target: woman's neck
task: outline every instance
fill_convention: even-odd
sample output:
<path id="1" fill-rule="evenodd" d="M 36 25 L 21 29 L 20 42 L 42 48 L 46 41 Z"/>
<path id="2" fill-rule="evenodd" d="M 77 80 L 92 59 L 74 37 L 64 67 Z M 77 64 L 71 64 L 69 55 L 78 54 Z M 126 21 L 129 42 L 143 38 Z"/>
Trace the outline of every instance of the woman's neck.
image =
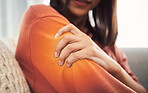
<path id="1" fill-rule="evenodd" d="M 69 11 L 67 10 L 62 12 L 64 16 L 78 28 L 80 29 L 84 29 L 85 28 L 85 24 L 88 17 L 88 15 L 80 16 L 76 16 Z"/>

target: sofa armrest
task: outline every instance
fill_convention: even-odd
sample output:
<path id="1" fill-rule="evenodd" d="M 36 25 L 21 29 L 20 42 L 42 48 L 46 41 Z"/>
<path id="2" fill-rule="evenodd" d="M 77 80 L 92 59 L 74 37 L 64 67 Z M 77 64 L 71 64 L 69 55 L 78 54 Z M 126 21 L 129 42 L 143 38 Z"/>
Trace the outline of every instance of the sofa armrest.
<path id="1" fill-rule="evenodd" d="M 0 41 L 0 93 L 30 93 L 29 87 L 27 83 L 23 73 L 13 54 L 6 46 L 3 42 Z"/>

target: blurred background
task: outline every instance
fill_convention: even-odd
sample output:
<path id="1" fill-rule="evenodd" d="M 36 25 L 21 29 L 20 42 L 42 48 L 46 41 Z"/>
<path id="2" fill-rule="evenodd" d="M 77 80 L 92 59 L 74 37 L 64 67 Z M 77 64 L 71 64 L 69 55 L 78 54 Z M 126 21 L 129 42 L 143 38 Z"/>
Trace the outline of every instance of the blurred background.
<path id="1" fill-rule="evenodd" d="M 119 32 L 117 40 L 117 46 L 120 47 L 141 48 L 148 48 L 148 26 L 148 0 L 117 0 L 117 7 L 118 25 L 118 30 Z M 48 5 L 50 1 L 51 0 L 0 0 L 0 39 L 3 38 L 8 38 L 18 37 L 19 33 L 20 26 L 21 24 L 21 20 L 26 10 L 30 5 L 39 4 L 44 4 Z"/>

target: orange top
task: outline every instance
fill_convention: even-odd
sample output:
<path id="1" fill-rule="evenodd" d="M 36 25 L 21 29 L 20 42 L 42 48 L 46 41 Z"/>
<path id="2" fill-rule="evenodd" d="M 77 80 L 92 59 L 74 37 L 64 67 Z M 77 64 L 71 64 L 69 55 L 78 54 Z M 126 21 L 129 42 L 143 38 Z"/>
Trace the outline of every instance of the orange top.
<path id="1" fill-rule="evenodd" d="M 20 35 L 16 52 L 16 58 L 18 61 L 28 81 L 31 88 L 32 92 L 39 93 L 58 93 L 56 92 L 63 93 L 133 93 L 134 91 L 122 83 L 111 75 L 109 73 L 96 63 L 86 59 L 80 60 L 78 62 L 74 63 L 72 67 L 68 69 L 65 65 L 63 66 L 58 66 L 58 58 L 54 58 L 54 53 L 56 46 L 60 40 L 63 36 L 59 37 L 55 39 L 54 37 L 58 30 L 62 27 L 70 23 L 69 22 L 69 21 L 52 8 L 53 7 L 42 5 L 34 5 L 36 6 L 31 6 L 28 10 L 25 15 L 22 23 Z M 126 64 L 126 61 L 122 61 L 121 57 L 119 60 L 120 54 L 118 58 L 115 52 L 120 53 L 118 49 L 114 46 L 114 48 L 105 48 L 103 49 L 106 53 L 110 55 L 115 59 L 120 62 L 121 65 Z M 125 66 L 124 70 L 129 71 L 127 70 L 127 66 Z"/>

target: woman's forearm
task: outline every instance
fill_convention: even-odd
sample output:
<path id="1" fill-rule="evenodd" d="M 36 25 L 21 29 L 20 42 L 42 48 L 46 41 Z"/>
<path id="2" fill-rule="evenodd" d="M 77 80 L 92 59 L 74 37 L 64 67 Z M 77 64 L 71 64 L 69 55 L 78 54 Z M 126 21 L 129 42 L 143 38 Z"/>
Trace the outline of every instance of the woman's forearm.
<path id="1" fill-rule="evenodd" d="M 112 75 L 126 85 L 134 90 L 139 93 L 146 93 L 146 91 L 143 86 L 142 86 L 132 79 L 126 71 L 119 65 L 119 67 L 117 68 L 120 68 L 113 73 L 112 74 Z"/>
<path id="2" fill-rule="evenodd" d="M 96 51 L 95 55 L 97 55 L 90 60 L 92 60 L 103 67 L 104 69 L 117 79 L 123 83 L 127 86 L 134 90 L 135 91 L 139 93 L 146 93 L 146 91 L 144 87 L 131 78 L 127 72 L 114 60 L 110 57 L 104 52 L 101 53 L 103 54 L 100 54 Z"/>
<path id="3" fill-rule="evenodd" d="M 127 72 L 114 60 L 106 54 L 102 52 L 104 54 L 102 54 L 102 58 L 104 60 L 100 60 L 100 55 L 98 55 L 98 52 L 94 54 L 96 54 L 96 57 L 92 58 L 93 61 L 100 65 L 108 72 L 117 79 L 123 83 L 127 86 L 134 90 L 135 91 L 139 93 L 146 93 L 146 92 L 145 88 L 131 78 Z M 105 57 L 103 57 L 103 56 L 107 56 Z"/>

